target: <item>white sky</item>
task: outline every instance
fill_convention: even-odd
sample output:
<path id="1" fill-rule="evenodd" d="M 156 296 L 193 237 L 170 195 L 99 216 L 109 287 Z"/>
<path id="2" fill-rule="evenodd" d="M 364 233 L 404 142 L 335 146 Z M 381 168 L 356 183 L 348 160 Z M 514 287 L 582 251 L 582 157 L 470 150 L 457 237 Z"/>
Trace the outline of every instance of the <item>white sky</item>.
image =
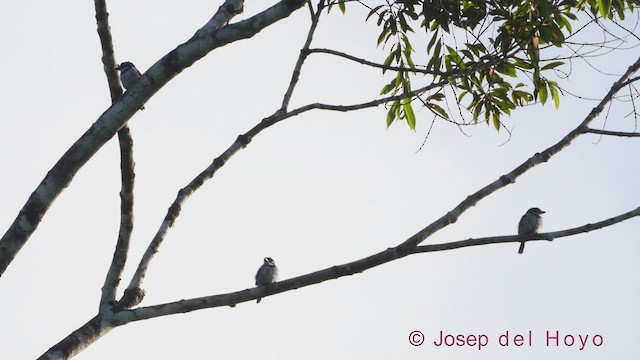
<path id="1" fill-rule="evenodd" d="M 293 358 L 442 359 L 551 358 L 574 359 L 631 358 L 639 354 L 635 333 L 640 323 L 638 218 L 606 229 L 555 241 L 529 243 L 523 256 L 517 255 L 517 243 L 411 256 L 356 275 L 266 298 L 259 306 L 253 302 L 134 323 L 118 328 L 81 353 L 76 359 L 148 358 L 161 359 L 191 358 L 274 359 Z M 426 134 L 432 116 L 420 110 L 416 134 L 399 122 L 386 130 L 383 108 L 343 114 L 313 112 L 285 121 L 263 132 L 188 201 L 146 276 L 144 306 L 253 287 L 253 277 L 264 256 L 274 257 L 284 279 L 358 259 L 398 244 L 458 204 L 465 197 L 551 145 L 580 123 L 596 102 L 565 96 L 558 112 L 549 104 L 521 109 L 505 122 L 513 131 L 512 140 L 500 147 L 507 135 L 484 125 L 465 129 L 469 138 L 448 124 L 437 122 L 423 150 L 416 153 Z M 308 11 L 304 9 L 252 38 L 214 51 L 163 88 L 130 122 L 135 142 L 136 178 L 135 226 L 129 262 L 122 281 L 124 287 L 177 192 L 235 140 L 238 135 L 278 108 L 308 26 Z M 28 197 L 55 162 L 110 104 L 91 1 L 15 2 L 0 5 L 0 67 L 4 69 L 0 135 L 0 228 L 4 233 Z M 113 139 L 84 167 L 46 215 L 41 225 L 0 280 L 0 359 L 33 359 L 97 313 L 100 291 L 117 236 L 119 208 L 119 153 Z M 468 211 L 459 221 L 429 239 L 427 243 L 445 242 L 475 237 L 514 234 L 519 217 L 532 205 L 545 209 L 545 230 L 560 230 L 608 218 L 639 206 L 639 140 L 582 136 L 566 150 Z M 132 61 L 143 71 L 194 33 L 220 5 L 216 1 L 109 3 L 117 61 Z M 348 104 L 374 98 L 385 82 L 378 72 L 334 58 L 314 54 L 305 67 L 292 107 L 312 102 Z M 363 23 L 363 10 L 351 5 L 344 17 L 337 11 L 322 19 L 313 47 L 330 47 L 381 62 L 386 53 L 374 46 L 378 32 L 373 22 Z M 585 97 L 601 98 L 617 77 L 602 76 L 577 61 L 570 79 L 560 84 Z M 491 343 L 483 349 L 432 346 L 438 331 L 456 334 L 487 334 Z M 545 347 L 544 334 L 546 330 L 576 335 L 603 335 L 603 346 Z M 611 73 L 620 74 L 639 56 L 636 49 L 593 60 Z M 634 131 L 629 103 L 615 102 L 605 128 Z M 533 334 L 533 346 L 500 348 L 495 342 L 504 331 Z M 407 340 L 412 330 L 421 330 L 428 338 L 422 347 L 412 347 Z M 244 19 L 269 5 L 247 0 Z"/>

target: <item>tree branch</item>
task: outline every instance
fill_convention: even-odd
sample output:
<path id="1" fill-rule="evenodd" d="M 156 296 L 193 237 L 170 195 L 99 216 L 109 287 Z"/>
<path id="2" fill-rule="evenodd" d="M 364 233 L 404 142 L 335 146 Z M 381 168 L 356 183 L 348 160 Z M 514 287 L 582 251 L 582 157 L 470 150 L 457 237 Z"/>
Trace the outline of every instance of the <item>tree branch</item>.
<path id="1" fill-rule="evenodd" d="M 408 253 L 397 252 L 398 248 L 391 248 L 369 257 L 343 265 L 335 266 L 301 276 L 272 284 L 265 287 L 253 288 L 231 293 L 216 295 L 173 302 L 117 312 L 108 318 L 104 318 L 99 314 L 54 346 L 41 356 L 38 360 L 65 359 L 70 358 L 107 333 L 115 327 L 132 322 L 208 308 L 227 306 L 234 307 L 236 304 L 253 300 L 257 298 L 284 292 L 345 276 L 352 275 L 411 254 L 449 250 L 470 246 L 479 246 L 497 243 L 518 242 L 525 240 L 547 240 L 584 233 L 610 226 L 640 215 L 640 207 L 631 211 L 593 224 L 589 224 L 561 231 L 523 236 L 519 235 L 491 237 L 463 240 L 440 244 L 418 246 Z"/>
<path id="2" fill-rule="evenodd" d="M 318 53 L 322 53 L 336 56 L 344 58 L 348 60 L 356 62 L 360 64 L 384 70 L 399 71 L 424 74 L 445 77 L 451 76 L 462 77 L 460 74 L 469 75 L 470 73 L 486 69 L 504 60 L 493 56 L 488 56 L 478 59 L 478 62 L 467 66 L 467 70 L 461 73 L 460 71 L 456 70 L 446 72 L 416 68 L 392 66 L 377 63 L 342 52 L 336 50 L 323 48 L 312 48 L 307 50 L 308 54 Z"/>
<path id="3" fill-rule="evenodd" d="M 540 240 L 546 240 L 579 234 L 607 227 L 640 215 L 640 206 L 638 208 L 614 217 L 595 223 L 560 231 L 530 235 L 517 235 L 489 237 L 457 241 L 440 244 L 417 246 L 412 249 L 397 247 L 388 249 L 377 254 L 349 263 L 328 268 L 263 287 L 258 287 L 230 293 L 190 299 L 129 310 L 125 310 L 116 314 L 113 320 L 116 327 L 131 322 L 203 309 L 225 306 L 234 307 L 236 304 L 253 300 L 259 297 L 263 297 L 289 291 L 330 280 L 359 273 L 382 264 L 413 254 L 456 249 L 471 246 L 479 246 L 500 243 Z"/>
<path id="4" fill-rule="evenodd" d="M 285 18 L 305 4 L 306 0 L 281 0 L 273 6 L 258 14 L 242 21 L 216 29 L 206 26 L 189 40 L 180 45 L 157 62 L 144 74 L 138 84 L 102 114 L 94 124 L 72 145 L 47 174 L 29 198 L 10 227 L 0 240 L 0 277 L 36 229 L 46 212 L 58 196 L 70 183 L 79 170 L 133 115 L 143 104 L 170 80 L 195 62 L 217 48 L 236 41 L 249 38 L 276 22 Z M 220 7 L 231 6 L 243 2 L 242 0 L 228 0 Z"/>
<path id="5" fill-rule="evenodd" d="M 636 81 L 640 80 L 640 76 L 635 77 L 631 78 L 624 82 L 623 82 L 621 86 L 625 86 L 630 84 Z"/>
<path id="6" fill-rule="evenodd" d="M 37 359 L 40 360 L 54 360 L 69 359 L 76 355 L 114 328 L 115 327 L 104 320 L 102 315 L 96 315 L 96 316 L 55 345 Z"/>
<path id="7" fill-rule="evenodd" d="M 587 128 L 586 132 L 588 133 L 592 133 L 596 134 L 613 136 L 626 137 L 640 137 L 640 133 L 634 132 L 623 132 L 613 131 L 603 130 L 591 128 Z"/>
<path id="8" fill-rule="evenodd" d="M 448 74 L 443 72 L 437 71 L 432 71 L 424 69 L 393 66 L 380 64 L 342 52 L 330 49 L 322 48 L 314 48 L 312 49 L 308 49 L 308 54 L 318 53 L 322 53 L 336 56 L 344 58 L 358 63 L 364 65 L 385 70 L 410 72 L 433 75 L 441 76 L 442 75 L 446 75 Z"/>
<path id="9" fill-rule="evenodd" d="M 432 252 L 456 249 L 471 246 L 479 246 L 493 244 L 528 241 L 537 241 L 542 240 L 551 241 L 563 237 L 571 236 L 582 233 L 585 233 L 610 226 L 640 215 L 640 206 L 638 208 L 611 218 L 598 222 L 560 231 L 543 233 L 528 235 L 520 235 L 500 236 L 479 238 L 463 240 L 439 244 L 416 246 L 414 253 L 419 253 Z"/>
<path id="10" fill-rule="evenodd" d="M 102 288 L 102 294 L 100 304 L 101 309 L 108 304 L 115 301 L 115 295 L 127 258 L 130 240 L 133 228 L 134 180 L 135 176 L 133 154 L 133 141 L 129 127 L 125 124 L 118 132 L 118 136 L 121 159 L 121 191 L 120 226 L 114 254 Z M 111 95 L 112 102 L 117 101 L 123 93 L 115 69 L 115 60 L 112 37 L 108 20 L 108 14 L 105 0 L 95 0 L 95 5 L 97 28 L 103 54 L 102 59 Z"/>
<path id="11" fill-rule="evenodd" d="M 307 3 L 310 10 L 311 19 L 311 23 L 306 40 L 301 50 L 297 61 L 293 71 L 291 80 L 288 88 L 284 95 L 280 111 L 285 112 L 287 111 L 291 97 L 300 77 L 301 69 L 308 55 L 308 50 L 319 21 L 320 15 L 324 6 L 324 0 L 320 0 L 317 5 L 317 9 L 314 14 L 312 6 L 310 2 Z"/>

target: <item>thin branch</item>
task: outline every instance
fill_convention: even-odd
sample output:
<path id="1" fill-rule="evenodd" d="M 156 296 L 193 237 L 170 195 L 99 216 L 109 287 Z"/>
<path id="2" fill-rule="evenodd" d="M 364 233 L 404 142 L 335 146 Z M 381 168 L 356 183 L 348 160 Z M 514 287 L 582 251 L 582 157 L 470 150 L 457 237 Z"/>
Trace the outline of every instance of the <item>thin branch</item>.
<path id="1" fill-rule="evenodd" d="M 113 321 L 117 327 L 131 322 L 203 309 L 225 306 L 233 307 L 237 304 L 253 300 L 259 297 L 263 297 L 297 289 L 329 280 L 356 274 L 377 266 L 409 255 L 421 253 L 456 249 L 471 246 L 479 246 L 500 243 L 540 240 L 547 240 L 584 233 L 610 226 L 640 215 L 640 207 L 633 210 L 599 222 L 561 231 L 531 235 L 527 236 L 519 235 L 491 237 L 463 240 L 440 244 L 417 246 L 412 249 L 404 248 L 406 250 L 401 252 L 399 247 L 391 248 L 374 255 L 346 264 L 331 267 L 311 273 L 282 281 L 263 287 L 258 287 L 235 292 L 191 299 L 122 311 L 116 314 Z"/>
<path id="2" fill-rule="evenodd" d="M 640 76 L 636 76 L 638 77 L 634 77 L 629 79 L 622 84 L 622 86 L 625 86 L 634 82 L 640 80 Z"/>
<path id="3" fill-rule="evenodd" d="M 402 67 L 386 65 L 377 63 L 342 52 L 330 49 L 322 48 L 307 49 L 309 54 L 316 53 L 322 53 L 336 56 L 368 66 L 385 70 L 398 71 L 417 73 L 439 76 L 450 76 L 460 74 L 460 72 L 456 70 L 447 72 L 428 70 L 418 68 Z M 487 68 L 496 64 L 503 60 L 503 59 L 494 58 L 493 56 L 486 56 L 486 57 L 478 59 L 479 61 L 488 60 L 485 62 L 467 66 L 468 70 L 464 71 L 465 75 Z"/>
<path id="4" fill-rule="evenodd" d="M 591 133 L 603 135 L 617 136 L 622 137 L 640 137 L 640 133 L 634 132 L 625 132 L 613 131 L 603 130 L 591 128 L 587 128 L 586 132 Z"/>
<path id="5" fill-rule="evenodd" d="M 377 63 L 342 52 L 330 49 L 322 48 L 313 48 L 308 50 L 309 54 L 317 53 L 321 53 L 328 54 L 344 58 L 358 63 L 364 65 L 385 70 L 411 72 L 434 75 L 446 75 L 446 73 L 438 71 L 431 71 L 424 69 L 404 67 L 385 65 Z"/>
<path id="6" fill-rule="evenodd" d="M 102 294 L 100 304 L 101 309 L 108 304 L 115 301 L 115 295 L 126 261 L 133 227 L 134 181 L 135 176 L 133 154 L 133 141 L 129 127 L 125 124 L 118 132 L 119 145 L 121 157 L 121 190 L 120 225 L 117 242 L 111 264 L 102 287 Z M 115 70 L 115 60 L 112 37 L 108 20 L 108 14 L 105 0 L 95 0 L 95 6 L 98 35 L 101 43 L 103 55 L 102 59 L 113 103 L 122 96 L 122 89 Z"/>
<path id="7" fill-rule="evenodd" d="M 500 236 L 479 238 L 456 241 L 439 244 L 423 245 L 416 247 L 414 253 L 423 253 L 457 249 L 472 246 L 479 246 L 493 244 L 529 241 L 537 241 L 542 240 L 551 241 L 560 238 L 588 232 L 610 226 L 640 215 L 640 206 L 638 208 L 614 217 L 598 222 L 560 231 L 535 234 L 531 235 L 522 235 Z"/>
<path id="8" fill-rule="evenodd" d="M 99 314 L 77 329 L 55 345 L 50 348 L 36 360 L 52 360 L 69 359 L 75 356 L 94 342 L 112 330 L 115 326 L 103 320 L 103 315 Z"/>
<path id="9" fill-rule="evenodd" d="M 306 40 L 301 50 L 292 74 L 292 77 L 288 88 L 284 95 L 280 111 L 285 112 L 287 111 L 291 97 L 300 77 L 301 69 L 308 55 L 308 50 L 313 39 L 313 36 L 317 27 L 324 4 L 324 0 L 320 0 L 317 9 L 314 13 L 311 3 L 308 1 L 308 7 L 310 11 L 311 19 L 311 23 Z"/>

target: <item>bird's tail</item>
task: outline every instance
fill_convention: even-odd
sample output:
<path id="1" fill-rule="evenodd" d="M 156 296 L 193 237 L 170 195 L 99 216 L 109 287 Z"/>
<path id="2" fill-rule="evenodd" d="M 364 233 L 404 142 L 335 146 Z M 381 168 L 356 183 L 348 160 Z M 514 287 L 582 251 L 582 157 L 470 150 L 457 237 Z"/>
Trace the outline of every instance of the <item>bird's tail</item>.
<path id="1" fill-rule="evenodd" d="M 522 254 L 524 250 L 525 244 L 525 242 L 521 242 L 518 252 L 518 254 Z"/>

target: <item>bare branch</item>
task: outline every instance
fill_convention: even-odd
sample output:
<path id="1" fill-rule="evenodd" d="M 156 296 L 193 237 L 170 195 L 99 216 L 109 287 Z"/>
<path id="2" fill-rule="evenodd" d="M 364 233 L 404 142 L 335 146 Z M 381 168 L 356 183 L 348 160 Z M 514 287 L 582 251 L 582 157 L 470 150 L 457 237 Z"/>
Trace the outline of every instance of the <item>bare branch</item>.
<path id="1" fill-rule="evenodd" d="M 577 234 L 584 233 L 610 226 L 640 215 L 640 206 L 638 208 L 614 217 L 598 222 L 560 231 L 535 234 L 531 235 L 521 235 L 501 236 L 478 238 L 444 243 L 440 244 L 424 245 L 416 247 L 415 253 L 433 252 L 438 251 L 451 250 L 471 246 L 478 246 L 503 243 L 544 240 L 551 241 L 563 237 L 572 236 Z"/>
<path id="2" fill-rule="evenodd" d="M 76 355 L 114 328 L 114 326 L 104 321 L 102 315 L 97 315 L 85 324 L 70 334 L 64 339 L 52 347 L 37 359 L 39 360 L 50 360 L 69 359 Z"/>
<path id="3" fill-rule="evenodd" d="M 320 0 L 318 4 L 318 7 L 314 14 L 311 3 L 308 1 L 308 6 L 310 10 L 311 19 L 311 23 L 306 40 L 301 50 L 297 61 L 293 71 L 291 80 L 288 88 L 284 95 L 280 111 L 284 112 L 287 111 L 293 92 L 299 80 L 301 69 L 308 55 L 308 50 L 319 21 L 320 15 L 324 6 L 324 1 Z"/>
<path id="4" fill-rule="evenodd" d="M 123 128 L 118 131 L 119 146 L 120 150 L 121 184 L 120 199 L 121 197 L 120 216 L 120 223 L 116 245 L 111 264 L 106 276 L 104 284 L 102 288 L 101 307 L 115 302 L 115 294 L 125 266 L 128 254 L 129 246 L 133 229 L 133 218 L 135 171 L 135 163 L 133 159 L 133 141 L 129 127 L 125 125 Z"/>
<path id="5" fill-rule="evenodd" d="M 631 211 L 599 222 L 561 231 L 525 236 L 505 236 L 471 239 L 440 244 L 417 246 L 408 252 L 400 251 L 400 248 L 391 248 L 369 257 L 350 263 L 332 267 L 294 278 L 275 283 L 265 287 L 247 289 L 236 292 L 179 301 L 117 312 L 108 318 L 98 315 L 51 348 L 38 360 L 61 359 L 68 359 L 79 352 L 114 328 L 131 322 L 203 309 L 225 306 L 233 307 L 237 304 L 255 299 L 300 288 L 333 279 L 356 274 L 385 263 L 410 255 L 419 253 L 449 250 L 470 246 L 479 246 L 497 243 L 518 242 L 525 240 L 552 240 L 557 238 L 579 234 L 610 226 L 640 215 L 640 207 Z"/>
<path id="6" fill-rule="evenodd" d="M 380 64 L 342 52 L 330 49 L 322 48 L 312 48 L 307 50 L 309 54 L 316 53 L 321 53 L 328 54 L 344 58 L 368 66 L 385 70 L 411 72 L 439 76 L 450 76 L 459 74 L 461 71 L 454 71 L 446 72 L 416 68 L 392 66 Z M 467 66 L 471 68 L 463 73 L 466 75 L 484 69 L 485 69 L 498 63 L 503 59 L 493 58 L 486 60 L 489 58 L 482 58 L 478 61 L 488 60 L 484 62 L 479 62 L 474 65 Z"/>
<path id="7" fill-rule="evenodd" d="M 640 133 L 634 132 L 623 132 L 615 131 L 603 130 L 591 128 L 587 128 L 586 132 L 591 133 L 603 135 L 615 136 L 624 137 L 640 137 Z"/>
<path id="8" fill-rule="evenodd" d="M 122 186 L 120 194 L 121 199 L 120 220 L 120 227 L 116 246 L 111 265 L 107 273 L 102 289 L 102 294 L 100 304 L 101 308 L 109 303 L 115 302 L 115 293 L 126 262 L 133 225 L 133 208 L 134 198 L 133 194 L 135 171 L 134 173 L 133 148 L 133 141 L 129 127 L 125 124 L 118 132 L 119 145 L 121 156 L 121 182 Z M 108 18 L 108 14 L 105 0 L 95 0 L 95 5 L 98 35 L 101 43 L 103 54 L 102 59 L 113 103 L 122 95 L 122 89 L 115 70 L 115 61 L 112 38 Z"/>
<path id="9" fill-rule="evenodd" d="M 117 327 L 131 322 L 180 313 L 184 313 L 207 308 L 226 306 L 234 307 L 236 304 L 275 294 L 297 289 L 329 280 L 356 274 L 377 266 L 412 254 L 448 250 L 471 246 L 478 246 L 490 244 L 538 240 L 546 240 L 579 234 L 607 227 L 640 215 L 640 207 L 633 210 L 599 222 L 561 231 L 524 236 L 520 235 L 489 237 L 464 240 L 440 244 L 417 246 L 412 249 L 397 247 L 388 249 L 377 254 L 349 263 L 328 268 L 263 287 L 248 289 L 236 292 L 191 299 L 122 311 L 116 314 L 113 320 Z"/>
<path id="10" fill-rule="evenodd" d="M 622 84 L 622 86 L 625 86 L 630 84 L 636 81 L 640 80 L 640 76 L 636 77 L 634 77 L 629 79 Z"/>
<path id="11" fill-rule="evenodd" d="M 385 70 L 400 71 L 412 72 L 425 74 L 438 75 L 445 75 L 445 73 L 438 71 L 431 71 L 424 69 L 403 67 L 393 66 L 389 66 L 377 63 L 342 52 L 330 49 L 322 48 L 313 48 L 308 50 L 308 54 L 317 53 L 321 53 L 328 54 L 344 58 L 358 63 L 364 65 Z"/>

